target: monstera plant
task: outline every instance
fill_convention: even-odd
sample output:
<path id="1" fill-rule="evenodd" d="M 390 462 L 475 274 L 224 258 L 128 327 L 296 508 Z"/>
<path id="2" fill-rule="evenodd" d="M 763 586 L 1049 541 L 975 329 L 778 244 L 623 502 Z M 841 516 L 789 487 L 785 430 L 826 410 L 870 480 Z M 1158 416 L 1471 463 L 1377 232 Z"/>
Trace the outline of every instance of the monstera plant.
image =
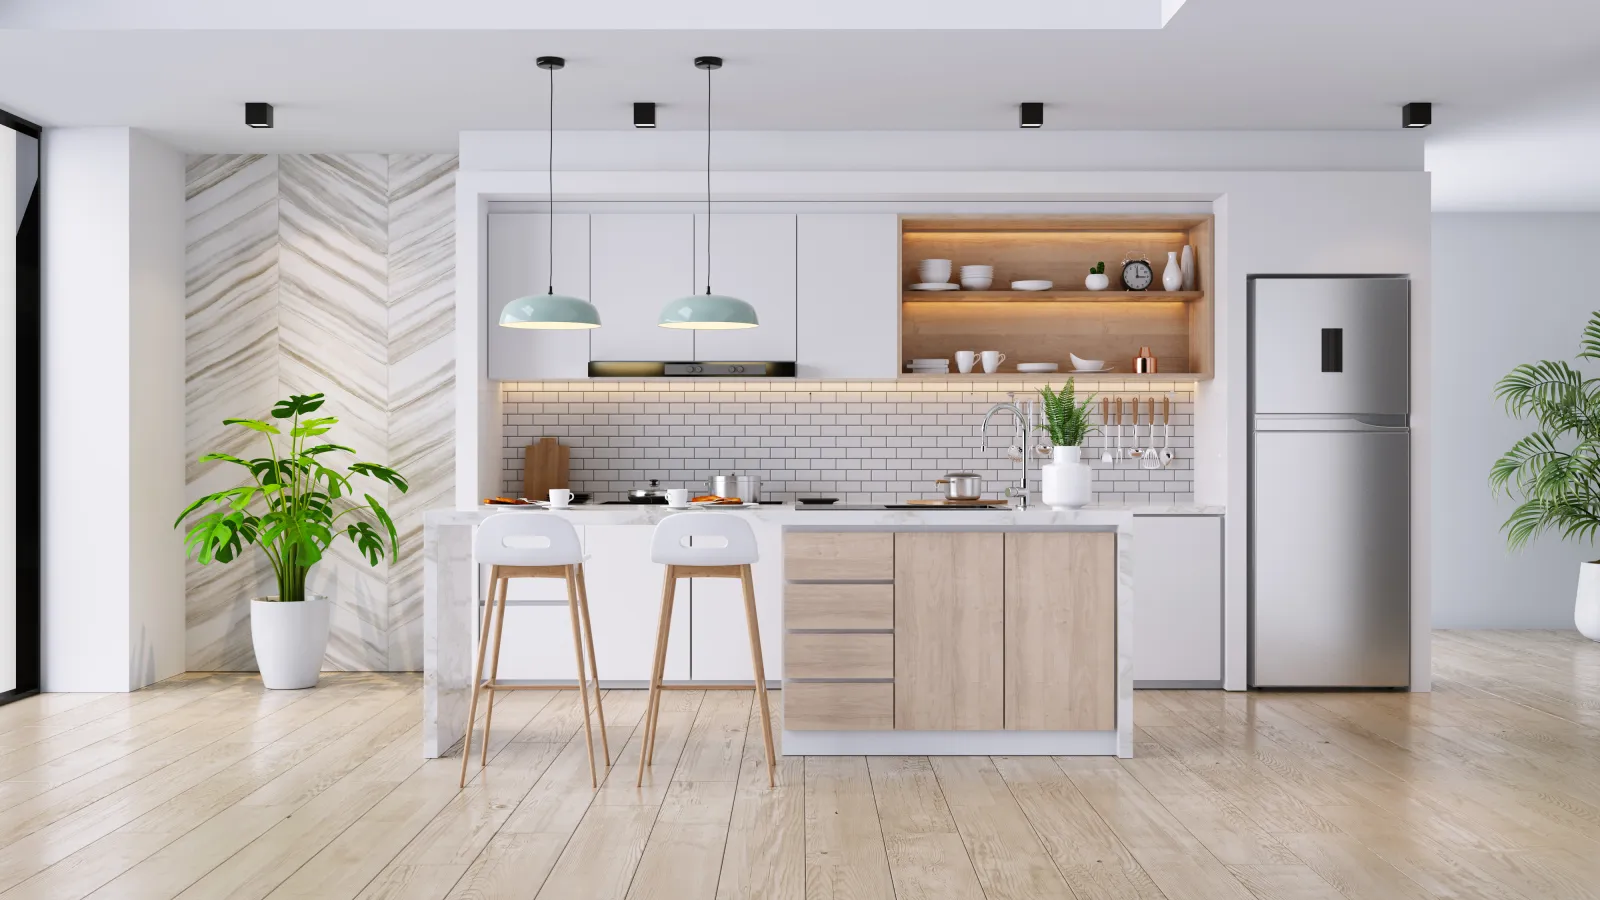
<path id="1" fill-rule="evenodd" d="M 1491 466 L 1490 483 L 1498 491 L 1520 501 L 1503 525 L 1509 546 L 1516 550 L 1543 533 L 1557 532 L 1562 538 L 1592 543 L 1600 531 L 1600 379 L 1591 378 L 1566 361 L 1544 361 L 1517 366 L 1497 383 L 1496 394 L 1513 417 L 1533 420 L 1534 430 L 1518 441 Z M 1600 642 L 1600 560 L 1581 564 L 1574 620 L 1580 632 Z M 1592 314 L 1582 334 L 1577 360 L 1600 361 L 1600 311 Z"/>
<path id="2" fill-rule="evenodd" d="M 404 493 L 410 485 L 398 471 L 377 463 L 341 460 L 357 451 L 325 439 L 339 419 L 312 415 L 324 405 L 324 394 L 292 395 L 271 408 L 270 420 L 230 418 L 223 423 L 259 433 L 266 443 L 266 455 L 246 459 L 222 452 L 202 455 L 201 462 L 216 461 L 238 466 L 248 473 L 247 483 L 204 495 L 184 509 L 174 526 L 181 527 L 196 511 L 204 511 L 187 529 L 187 554 L 202 565 L 233 562 L 245 554 L 247 545 L 259 548 L 273 569 L 278 591 L 277 596 L 252 599 L 252 635 L 259 667 L 267 687 L 314 687 L 326 647 L 330 608 L 326 597 L 306 594 L 307 576 L 338 538 L 348 539 L 371 565 L 398 558 L 398 535 L 390 513 L 370 491 L 357 486 L 357 478 L 385 483 Z"/>

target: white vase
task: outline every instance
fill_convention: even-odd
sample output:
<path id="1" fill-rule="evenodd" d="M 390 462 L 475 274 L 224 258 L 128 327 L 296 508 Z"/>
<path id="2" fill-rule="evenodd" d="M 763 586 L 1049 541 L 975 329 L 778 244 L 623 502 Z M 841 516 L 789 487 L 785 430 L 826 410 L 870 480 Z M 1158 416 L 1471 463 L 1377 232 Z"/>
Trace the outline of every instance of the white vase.
<path id="1" fill-rule="evenodd" d="M 1196 279 L 1193 249 L 1192 245 L 1183 245 L 1180 260 L 1180 267 L 1182 274 L 1182 290 L 1189 291 L 1196 290 Z"/>
<path id="2" fill-rule="evenodd" d="M 255 655 L 264 686 L 270 689 L 292 690 L 315 687 L 321 671 L 329 636 L 331 605 L 326 596 L 309 594 L 306 600 L 297 602 L 281 602 L 272 597 L 251 600 L 251 632 Z"/>
<path id="3" fill-rule="evenodd" d="M 1084 507 L 1090 502 L 1092 473 L 1088 465 L 1081 461 L 1081 448 L 1057 446 L 1052 449 L 1052 462 L 1041 467 L 1041 500 L 1052 509 L 1075 509 Z"/>
<path id="4" fill-rule="evenodd" d="M 1586 637 L 1594 641 L 1600 641 L 1600 561 L 1581 563 L 1576 598 L 1574 619 L 1577 630 Z"/>
<path id="5" fill-rule="evenodd" d="M 1086 290 L 1097 291 L 1105 290 L 1109 285 L 1109 276 L 1103 273 L 1091 273 L 1086 276 L 1085 283 Z"/>
<path id="6" fill-rule="evenodd" d="M 1163 286 L 1166 291 L 1178 291 L 1183 285 L 1183 275 L 1176 251 L 1169 251 L 1167 265 L 1163 272 L 1162 279 Z"/>

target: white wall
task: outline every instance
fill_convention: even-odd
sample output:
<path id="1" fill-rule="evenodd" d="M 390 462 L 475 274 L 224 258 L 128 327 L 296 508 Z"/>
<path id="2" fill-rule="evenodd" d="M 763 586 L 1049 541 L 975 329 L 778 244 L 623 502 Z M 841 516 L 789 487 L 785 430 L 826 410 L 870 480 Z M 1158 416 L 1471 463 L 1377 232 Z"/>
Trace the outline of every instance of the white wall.
<path id="1" fill-rule="evenodd" d="M 1218 360 L 1215 379 L 1199 387 L 1196 416 L 1196 501 L 1226 504 L 1226 687 L 1242 690 L 1246 677 L 1246 320 L 1246 277 L 1261 274 L 1401 274 L 1413 278 L 1413 689 L 1427 690 L 1430 683 L 1431 566 L 1429 561 L 1431 408 L 1430 332 L 1431 314 L 1429 176 L 1421 169 L 1421 137 L 1395 131 L 1378 133 L 1054 133 L 1031 145 L 1011 136 L 965 137 L 925 133 L 719 134 L 714 190 L 720 200 L 811 203 L 837 208 L 1014 212 L 1033 211 L 1163 211 L 1205 200 L 1216 215 L 1215 271 Z M 483 366 L 482 224 L 486 200 L 545 197 L 544 143 L 533 134 L 463 133 L 457 207 L 458 341 L 457 493 L 462 504 L 495 489 L 499 411 Z M 630 133 L 557 135 L 556 201 L 676 200 L 695 196 L 705 184 L 679 143 Z M 577 145 L 582 163 L 567 170 L 562 161 L 568 143 Z"/>
<path id="2" fill-rule="evenodd" d="M 44 690 L 51 691 L 124 691 L 182 671 L 182 588 L 162 554 L 173 549 L 166 537 L 181 500 L 181 469 L 173 492 L 173 460 L 181 460 L 182 418 L 171 413 L 182 406 L 181 157 L 126 127 L 47 130 L 44 145 L 45 567 L 43 585 Z"/>
<path id="3" fill-rule="evenodd" d="M 1494 397 L 1494 384 L 1515 365 L 1547 359 L 1573 361 L 1584 324 L 1600 306 L 1600 294 L 1582 283 L 1586 264 L 1600 246 L 1600 213 L 1446 213 L 1435 215 L 1433 244 L 1438 314 L 1433 328 L 1436 429 L 1433 456 L 1433 555 L 1436 598 L 1432 623 L 1439 628 L 1572 628 L 1578 562 L 1597 557 L 1594 545 L 1543 537 L 1517 553 L 1508 552 L 1500 526 L 1515 505 L 1511 499 L 1493 495 L 1486 480 L 1493 461 L 1533 428 L 1508 416 Z"/>

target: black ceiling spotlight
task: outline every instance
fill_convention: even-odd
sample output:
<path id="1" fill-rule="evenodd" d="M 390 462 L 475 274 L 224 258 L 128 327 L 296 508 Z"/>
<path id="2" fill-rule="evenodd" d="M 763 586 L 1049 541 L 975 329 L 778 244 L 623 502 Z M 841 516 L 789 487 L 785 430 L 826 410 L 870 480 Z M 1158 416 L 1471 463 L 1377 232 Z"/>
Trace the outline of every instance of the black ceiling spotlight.
<path id="1" fill-rule="evenodd" d="M 1022 102 L 1020 106 L 1020 128 L 1041 128 L 1044 120 L 1043 102 Z"/>
<path id="2" fill-rule="evenodd" d="M 247 126 L 254 128 L 269 129 L 274 127 L 274 112 L 273 107 L 270 103 L 260 102 L 246 102 L 245 117 Z"/>
<path id="3" fill-rule="evenodd" d="M 1428 102 L 1412 102 L 1404 105 L 1402 112 L 1402 123 L 1404 128 L 1421 128 L 1429 126 L 1432 120 L 1431 108 L 1432 104 Z"/>
<path id="4" fill-rule="evenodd" d="M 633 107 L 633 125 L 637 128 L 656 128 L 656 104 L 652 102 L 634 102 Z"/>

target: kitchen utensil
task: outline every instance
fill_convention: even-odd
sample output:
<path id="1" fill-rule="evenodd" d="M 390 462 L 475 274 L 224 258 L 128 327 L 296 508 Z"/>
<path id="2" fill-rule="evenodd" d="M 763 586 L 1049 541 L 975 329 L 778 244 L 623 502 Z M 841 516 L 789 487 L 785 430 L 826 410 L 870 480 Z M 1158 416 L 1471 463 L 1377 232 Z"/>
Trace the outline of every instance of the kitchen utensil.
<path id="1" fill-rule="evenodd" d="M 973 276 L 963 275 L 960 282 L 961 287 L 968 290 L 975 290 L 979 291 L 988 290 L 992 285 L 992 278 L 979 276 Z"/>
<path id="2" fill-rule="evenodd" d="M 934 483 L 945 486 L 945 500 L 976 500 L 981 496 L 982 488 L 982 479 L 979 474 L 967 472 L 959 472 L 948 474 Z"/>
<path id="3" fill-rule="evenodd" d="M 1073 354 L 1069 353 L 1069 358 L 1075 370 L 1084 371 L 1097 371 L 1105 368 L 1105 364 L 1104 360 L 1097 360 L 1080 358 Z"/>
<path id="4" fill-rule="evenodd" d="M 1043 291 L 1050 290 L 1053 286 L 1053 282 L 1046 280 L 1023 280 L 1011 282 L 1011 289 L 1018 291 Z"/>
<path id="5" fill-rule="evenodd" d="M 528 445 L 525 451 L 524 473 L 522 497 L 545 498 L 552 488 L 569 488 L 570 447 L 560 444 L 555 437 L 545 437 Z"/>
<path id="6" fill-rule="evenodd" d="M 1016 368 L 1019 373 L 1052 373 L 1059 371 L 1059 364 L 1055 363 L 1019 363 Z"/>
<path id="7" fill-rule="evenodd" d="M 1132 371 L 1137 374 L 1155 374 L 1158 370 L 1158 363 L 1157 358 L 1153 356 L 1148 346 L 1141 346 L 1138 355 L 1133 360 Z"/>
<path id="8" fill-rule="evenodd" d="M 1101 405 L 1102 432 L 1109 433 L 1110 420 L 1109 415 L 1111 401 L 1109 397 L 1101 396 Z M 1107 444 L 1103 448 L 1101 459 L 1103 464 L 1109 465 L 1114 462 L 1111 446 Z"/>
<path id="9" fill-rule="evenodd" d="M 944 259 L 929 259 L 918 262 L 918 273 L 924 282 L 948 282 L 952 269 L 952 260 Z"/>
<path id="10" fill-rule="evenodd" d="M 960 286 L 956 284 L 945 282 L 924 282 L 911 285 L 911 289 L 917 291 L 950 291 L 959 290 Z"/>
<path id="11" fill-rule="evenodd" d="M 627 498 L 629 503 L 652 504 L 664 503 L 667 497 L 666 490 L 661 488 L 659 479 L 651 479 L 646 488 L 639 488 L 628 491 Z"/>
<path id="12" fill-rule="evenodd" d="M 1156 399 L 1152 396 L 1149 400 L 1149 436 L 1147 445 L 1141 456 L 1141 468 L 1148 469 L 1155 469 L 1163 467 L 1155 445 Z"/>
<path id="13" fill-rule="evenodd" d="M 954 356 L 960 373 L 966 374 L 971 372 L 977 355 L 975 351 L 965 350 L 955 352 Z"/>
<path id="14" fill-rule="evenodd" d="M 557 509 L 567 508 L 572 502 L 573 492 L 569 490 L 556 488 L 558 489 L 550 489 L 548 493 L 550 507 Z"/>
<path id="15" fill-rule="evenodd" d="M 1114 418 L 1116 428 L 1115 445 L 1115 458 L 1119 459 L 1123 456 L 1122 449 L 1123 425 L 1122 426 L 1123 408 L 1123 402 L 1121 398 L 1113 398 Z"/>
<path id="16" fill-rule="evenodd" d="M 967 500 L 929 499 L 918 498 L 906 501 L 906 505 L 917 506 L 955 506 L 978 507 L 1006 506 L 1011 501 L 1004 499 L 971 499 Z"/>
<path id="17" fill-rule="evenodd" d="M 1162 400 L 1163 408 L 1162 415 L 1164 430 L 1163 446 L 1160 452 L 1160 463 L 1163 468 L 1167 467 L 1176 456 L 1171 448 L 1171 426 L 1170 422 L 1171 396 L 1170 393 Z"/>
<path id="18" fill-rule="evenodd" d="M 720 497 L 738 497 L 751 504 L 759 502 L 760 478 L 756 476 L 731 474 L 713 476 L 707 479 L 707 493 L 714 494 Z"/>
<path id="19" fill-rule="evenodd" d="M 1000 364 L 1006 360 L 1006 355 L 998 351 L 992 350 L 986 350 L 980 352 L 980 357 L 983 369 L 985 373 L 992 374 L 998 371 Z"/>
<path id="20" fill-rule="evenodd" d="M 689 507 L 690 492 L 686 489 L 667 489 L 667 505 L 672 508 L 682 509 Z"/>
<path id="21" fill-rule="evenodd" d="M 830 505 L 838 502 L 838 498 L 826 497 L 799 497 L 796 502 L 805 505 Z"/>

